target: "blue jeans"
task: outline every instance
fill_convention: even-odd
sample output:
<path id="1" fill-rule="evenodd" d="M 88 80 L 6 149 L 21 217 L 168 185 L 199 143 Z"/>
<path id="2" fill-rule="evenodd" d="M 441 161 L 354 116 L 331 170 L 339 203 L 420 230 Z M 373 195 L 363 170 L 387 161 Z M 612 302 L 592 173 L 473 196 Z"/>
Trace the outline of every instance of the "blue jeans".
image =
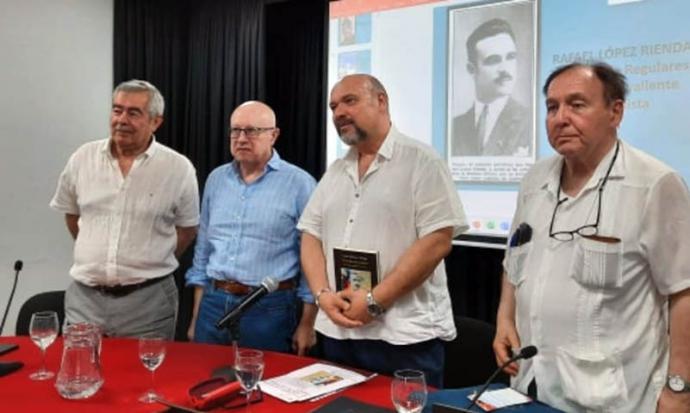
<path id="1" fill-rule="evenodd" d="M 442 341 L 438 339 L 407 345 L 394 345 L 381 340 L 339 340 L 321 335 L 324 358 L 333 362 L 392 376 L 395 370 L 408 368 L 424 371 L 428 385 L 443 388 L 444 348 Z"/>
<path id="2" fill-rule="evenodd" d="M 297 324 L 296 306 L 297 304 L 296 289 L 275 291 L 263 297 L 246 311 L 240 318 L 239 335 L 239 346 L 245 347 L 285 352 L 291 352 L 292 337 Z M 194 341 L 213 344 L 231 344 L 231 338 L 228 329 L 216 329 L 215 323 L 243 300 L 246 296 L 237 296 L 210 286 L 205 288 L 200 305 L 196 323 Z"/>

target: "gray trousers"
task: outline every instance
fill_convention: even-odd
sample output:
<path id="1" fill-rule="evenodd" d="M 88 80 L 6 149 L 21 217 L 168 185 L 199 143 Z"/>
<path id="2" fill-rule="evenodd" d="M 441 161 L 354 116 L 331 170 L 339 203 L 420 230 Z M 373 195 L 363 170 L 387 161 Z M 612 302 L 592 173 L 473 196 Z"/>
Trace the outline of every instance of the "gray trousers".
<path id="1" fill-rule="evenodd" d="M 155 335 L 164 337 L 169 340 L 173 340 L 175 331 L 178 306 L 178 291 L 173 277 L 169 276 L 166 280 L 144 287 L 124 296 L 118 297 L 106 294 L 75 281 L 67 289 L 65 295 L 65 323 L 88 322 L 99 325 L 105 335 L 113 337 L 138 337 Z"/>

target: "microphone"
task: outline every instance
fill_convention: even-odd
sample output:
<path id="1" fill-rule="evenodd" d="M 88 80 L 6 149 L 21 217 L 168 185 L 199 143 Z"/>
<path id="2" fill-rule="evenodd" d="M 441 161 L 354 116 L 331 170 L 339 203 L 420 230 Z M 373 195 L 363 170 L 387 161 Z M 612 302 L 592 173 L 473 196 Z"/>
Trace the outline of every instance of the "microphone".
<path id="1" fill-rule="evenodd" d="M 15 275 L 13 286 L 10 294 L 4 314 L 2 320 L 0 324 L 0 336 L 2 334 L 10 306 L 17 287 L 19 273 L 23 267 L 23 263 L 21 260 L 17 260 L 14 265 Z"/>
<path id="2" fill-rule="evenodd" d="M 499 373 L 508 365 L 511 363 L 521 359 L 529 359 L 535 356 L 538 352 L 537 347 L 532 345 L 522 348 L 518 354 L 514 355 L 500 366 L 497 369 L 489 378 L 479 391 L 475 395 L 472 399 L 470 404 L 465 408 L 460 411 L 467 412 L 472 412 L 470 409 L 474 406 L 482 394 L 486 391 L 488 387 Z"/>
<path id="3" fill-rule="evenodd" d="M 275 291 L 278 287 L 278 282 L 270 277 L 264 278 L 259 287 L 252 292 L 242 301 L 235 307 L 223 316 L 215 325 L 218 330 L 226 327 L 233 322 L 234 322 L 249 308 L 253 305 L 261 298 L 267 294 Z"/>

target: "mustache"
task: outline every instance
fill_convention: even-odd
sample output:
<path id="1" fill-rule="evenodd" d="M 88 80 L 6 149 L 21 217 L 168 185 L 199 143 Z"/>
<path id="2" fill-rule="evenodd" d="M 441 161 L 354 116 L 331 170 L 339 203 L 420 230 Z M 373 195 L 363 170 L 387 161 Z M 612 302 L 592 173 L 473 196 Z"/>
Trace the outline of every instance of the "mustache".
<path id="1" fill-rule="evenodd" d="M 115 125 L 114 129 L 113 127 L 114 132 L 124 132 L 129 133 L 133 132 L 133 129 L 130 127 L 123 125 Z"/>
<path id="2" fill-rule="evenodd" d="M 513 77 L 509 74 L 505 72 L 501 72 L 497 78 L 495 79 L 495 83 L 499 84 L 502 83 L 513 80 Z"/>
<path id="3" fill-rule="evenodd" d="M 354 122 L 351 118 L 343 117 L 341 118 L 339 118 L 334 121 L 336 128 L 340 129 L 342 127 L 348 125 L 354 124 Z"/>

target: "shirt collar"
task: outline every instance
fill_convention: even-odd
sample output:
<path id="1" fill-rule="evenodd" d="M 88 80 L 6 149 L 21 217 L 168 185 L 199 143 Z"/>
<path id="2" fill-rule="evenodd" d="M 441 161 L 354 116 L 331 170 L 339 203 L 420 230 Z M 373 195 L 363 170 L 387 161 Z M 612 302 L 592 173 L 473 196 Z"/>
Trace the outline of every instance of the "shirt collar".
<path id="1" fill-rule="evenodd" d="M 151 137 L 151 141 L 149 145 L 145 151 L 136 158 L 143 156 L 147 158 L 154 156 L 158 149 L 158 146 L 155 135 L 154 133 Z M 104 153 L 113 160 L 114 158 L 111 151 L 112 137 L 104 140 L 99 150 Z"/>
<path id="2" fill-rule="evenodd" d="M 483 110 L 484 106 L 488 106 L 488 112 L 487 116 L 492 115 L 496 113 L 500 113 L 506 105 L 509 98 L 509 96 L 507 95 L 498 98 L 493 101 L 489 103 L 483 103 L 475 99 L 474 108 L 474 118 L 475 124 L 477 123 L 481 114 Z"/>
<path id="3" fill-rule="evenodd" d="M 261 176 L 263 176 L 270 170 L 280 170 L 282 165 L 282 160 L 275 148 L 273 148 L 271 157 L 264 168 L 263 172 Z M 237 177 L 240 177 L 239 166 L 238 162 L 234 159 L 231 163 L 232 167 L 232 170 Z"/>
<path id="4" fill-rule="evenodd" d="M 391 124 L 388 133 L 385 138 L 378 150 L 377 155 L 382 157 L 387 160 L 391 159 L 393 154 L 395 143 L 397 141 L 397 137 L 399 133 L 393 124 Z M 358 158 L 358 152 L 355 146 L 351 146 L 343 159 L 347 161 L 352 161 L 356 162 Z"/>
<path id="5" fill-rule="evenodd" d="M 591 177 L 582 189 L 581 193 L 587 190 L 598 187 L 601 181 L 605 176 L 616 149 L 616 144 L 614 144 L 609 151 L 599 163 Z M 564 160 L 562 156 L 559 155 L 551 167 L 548 171 L 548 177 L 542 188 L 547 190 L 555 196 L 557 192 Z M 626 146 L 622 140 L 618 139 L 619 151 L 616 159 L 612 167 L 608 180 L 618 180 L 624 178 L 625 174 L 625 157 L 624 155 Z"/>

